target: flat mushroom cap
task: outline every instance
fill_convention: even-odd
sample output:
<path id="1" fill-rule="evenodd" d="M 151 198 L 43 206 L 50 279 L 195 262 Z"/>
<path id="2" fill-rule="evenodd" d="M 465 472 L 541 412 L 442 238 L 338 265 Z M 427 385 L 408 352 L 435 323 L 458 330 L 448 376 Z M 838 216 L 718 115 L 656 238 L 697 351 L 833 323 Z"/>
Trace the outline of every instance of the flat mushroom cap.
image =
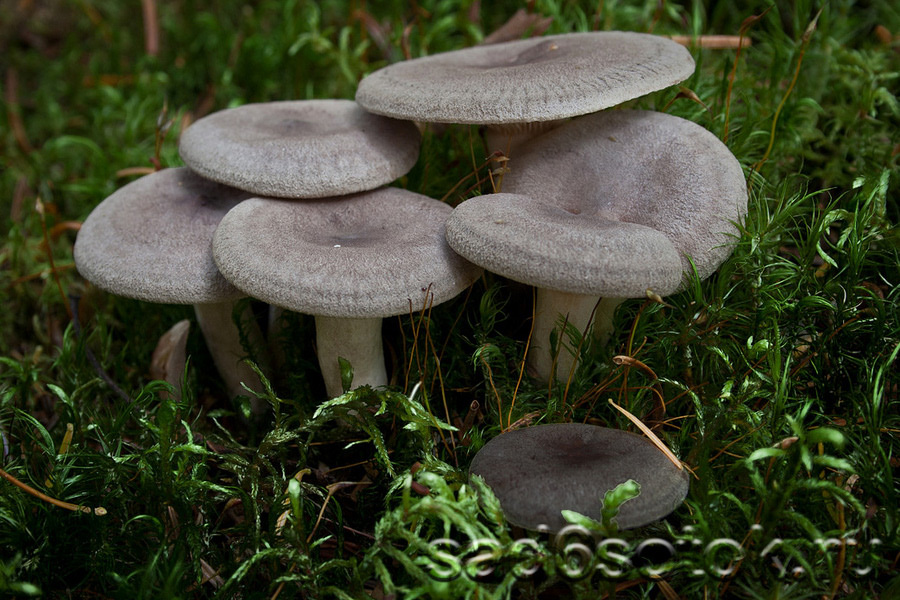
<path id="1" fill-rule="evenodd" d="M 214 303 L 237 299 L 245 295 L 224 279 L 213 261 L 211 247 L 213 232 L 225 213 L 250 195 L 245 192 L 203 179 L 186 168 L 173 168 L 156 172 L 129 183 L 104 200 L 91 212 L 79 231 L 74 248 L 75 264 L 80 274 L 94 285 L 117 295 L 158 303 L 185 304 Z"/>
<path id="2" fill-rule="evenodd" d="M 290 310 L 319 316 L 369 318 L 392 316 L 421 310 L 432 293 L 434 305 L 458 295 L 478 277 L 481 270 L 452 251 L 445 241 L 445 223 L 451 208 L 440 201 L 398 188 L 382 188 L 371 192 L 322 200 L 298 202 L 272 199 L 251 199 L 238 206 L 223 219 L 216 232 L 213 244 L 214 257 L 225 277 L 249 295 Z"/>
<path id="3" fill-rule="evenodd" d="M 496 495 L 509 523 L 536 531 L 541 524 L 556 532 L 567 524 L 560 514 L 561 510 L 571 510 L 600 521 L 604 493 L 632 478 L 641 485 L 640 495 L 621 504 L 616 521 L 620 529 L 634 528 L 659 520 L 674 510 L 685 498 L 690 483 L 687 472 L 678 468 L 657 448 L 645 438 L 628 432 L 589 425 L 568 423 L 534 426 L 501 434 L 487 443 L 471 462 L 470 473 L 480 475 Z"/>
<path id="4" fill-rule="evenodd" d="M 179 144 L 180 155 L 188 166 L 207 178 L 261 195 L 294 198 L 318 198 L 370 190 L 388 183 L 408 172 L 418 159 L 419 133 L 413 123 L 386 118 L 366 112 L 352 100 L 325 100 L 287 101 L 250 104 L 213 113 L 199 120 L 184 131 Z"/>
<path id="5" fill-rule="evenodd" d="M 447 223 L 447 241 L 454 250 L 477 265 L 519 282 L 564 292 L 625 298 L 644 296 L 648 288 L 664 295 L 674 291 L 681 281 L 681 262 L 678 252 L 665 235 L 648 227 L 612 220 L 600 211 L 588 211 L 537 201 L 530 196 L 502 193 L 473 197 L 457 206 Z"/>
<path id="6" fill-rule="evenodd" d="M 386 116 L 430 122 L 470 123 L 492 125 L 553 120 L 595 112 L 667 87 L 688 78 L 694 71 L 694 60 L 685 48 L 669 39 L 648 34 L 613 31 L 556 35 L 463 49 L 393 64 L 369 75 L 358 86 L 356 101 L 369 111 Z"/>
<path id="7" fill-rule="evenodd" d="M 701 279 L 708 277 L 731 254 L 738 231 L 734 223 L 741 222 L 747 211 L 746 184 L 740 164 L 727 147 L 714 135 L 703 127 L 678 117 L 652 111 L 614 110 L 581 117 L 530 141 L 509 163 L 511 171 L 503 179 L 503 191 L 526 195 L 545 206 L 579 212 L 581 220 L 600 217 L 632 227 L 649 228 L 668 239 L 680 255 L 682 271 L 691 272 L 690 257 Z M 654 287 L 655 292 L 665 295 L 666 291 Z"/>

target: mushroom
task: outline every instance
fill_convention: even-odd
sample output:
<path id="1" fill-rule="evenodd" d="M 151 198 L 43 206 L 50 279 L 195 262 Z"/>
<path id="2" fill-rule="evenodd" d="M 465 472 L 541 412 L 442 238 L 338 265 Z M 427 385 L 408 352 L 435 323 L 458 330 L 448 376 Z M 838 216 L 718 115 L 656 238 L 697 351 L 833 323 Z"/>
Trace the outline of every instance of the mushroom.
<path id="1" fill-rule="evenodd" d="M 238 288 L 273 305 L 315 316 L 318 356 L 329 397 L 343 393 L 338 358 L 348 359 L 354 370 L 354 386 L 388 384 L 381 339 L 381 318 L 401 314 L 446 301 L 458 294 L 476 279 L 482 270 L 453 253 L 444 239 L 444 226 L 451 208 L 442 202 L 398 188 L 383 188 L 360 194 L 300 202 L 271 199 L 250 199 L 228 213 L 217 228 L 213 242 L 213 254 L 222 274 Z"/>
<path id="2" fill-rule="evenodd" d="M 508 522 L 526 529 L 557 532 L 567 524 L 560 511 L 569 509 L 601 522 L 604 495 L 618 485 L 632 479 L 640 485 L 640 494 L 620 505 L 616 520 L 619 529 L 635 528 L 659 520 L 673 511 L 685 499 L 689 486 L 687 471 L 672 462 L 646 438 L 629 432 L 584 424 L 564 423 L 535 426 L 511 431 L 493 438 L 480 450 L 471 463 L 470 474 L 481 476 L 497 497 Z"/>
<path id="3" fill-rule="evenodd" d="M 326 99 L 322 100 L 286 101 L 250 104 L 217 112 L 202 118 L 185 130 L 180 139 L 179 151 L 186 164 L 204 177 L 264 196 L 310 199 L 355 193 L 380 187 L 407 173 L 417 161 L 420 135 L 413 123 L 375 115 L 363 110 L 354 101 Z M 271 355 L 276 365 L 283 363 L 283 352 L 277 341 L 281 336 L 281 308 L 270 307 L 268 334 Z"/>
<path id="4" fill-rule="evenodd" d="M 626 298 L 645 297 L 648 290 L 664 297 L 680 289 L 684 274 L 693 272 L 705 279 L 731 254 L 731 244 L 738 231 L 736 225 L 746 213 L 747 194 L 741 167 L 728 148 L 706 129 L 678 117 L 647 111 L 615 110 L 584 116 L 532 140 L 517 158 L 518 168 L 505 176 L 503 193 L 472 198 L 457 206 L 447 224 L 447 240 L 456 251 L 478 265 L 519 282 L 537 286 L 536 314 L 529 363 L 539 379 L 553 379 L 553 358 L 548 350 L 550 333 L 561 317 L 580 331 L 586 331 L 593 314 L 593 331 L 602 341 L 611 333 L 613 310 Z M 559 372 L 566 373 L 574 366 L 575 356 L 561 351 L 558 362 Z"/>
<path id="5" fill-rule="evenodd" d="M 165 381 L 173 387 L 174 395 L 165 392 L 160 395 L 164 398 L 174 397 L 179 402 L 183 395 L 182 382 L 187 360 L 187 343 L 190 330 L 190 323 L 189 319 L 183 319 L 174 325 L 160 337 L 151 357 L 150 376 L 154 379 Z"/>
<path id="6" fill-rule="evenodd" d="M 260 195 L 294 198 L 317 198 L 358 192 L 377 188 L 407 173 L 418 159 L 419 135 L 414 124 L 367 113 L 351 100 L 327 100 L 287 101 L 251 104 L 217 112 L 200 119 L 184 131 L 179 142 L 179 152 L 186 165 L 206 178 Z"/>
<path id="7" fill-rule="evenodd" d="M 156 172 L 129 183 L 101 202 L 90 214 L 79 231 L 74 248 L 75 264 L 80 274 L 94 285 L 111 293 L 150 302 L 170 304 L 192 304 L 207 345 L 231 397 L 245 394 L 242 383 L 254 390 L 262 390 L 259 378 L 241 359 L 247 354 L 241 343 L 239 330 L 232 320 L 236 301 L 245 296 L 223 278 L 212 259 L 211 244 L 213 231 L 226 212 L 250 195 L 245 192 L 203 179 L 186 168 L 174 168 Z M 263 348 L 261 334 L 252 319 L 242 318 L 247 338 L 254 349 Z"/>
<path id="8" fill-rule="evenodd" d="M 488 125 L 488 151 L 502 150 L 559 123 L 561 119 L 595 112 L 678 83 L 694 73 L 694 60 L 685 48 L 667 38 L 641 33 L 611 31 L 556 35 L 469 48 L 397 63 L 374 72 L 360 82 L 355 100 L 369 112 L 396 118 L 432 122 Z"/>

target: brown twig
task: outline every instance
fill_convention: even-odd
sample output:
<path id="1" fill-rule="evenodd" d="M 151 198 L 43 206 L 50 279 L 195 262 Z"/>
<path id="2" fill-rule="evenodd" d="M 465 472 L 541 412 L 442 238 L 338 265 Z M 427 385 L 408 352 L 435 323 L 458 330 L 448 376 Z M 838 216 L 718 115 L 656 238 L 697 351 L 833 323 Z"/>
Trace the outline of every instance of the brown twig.
<path id="1" fill-rule="evenodd" d="M 733 65 L 728 77 L 728 84 L 725 101 L 725 111 L 723 141 L 727 143 L 729 127 L 729 120 L 732 92 L 738 64 L 739 64 L 743 42 L 737 46 L 737 51 Z M 770 6 L 759 15 L 752 15 L 744 20 L 739 30 L 739 39 L 743 40 L 749 28 L 764 16 L 771 8 Z"/>
<path id="2" fill-rule="evenodd" d="M 801 44 L 800 51 L 794 73 L 790 83 L 776 110 L 772 120 L 769 143 L 763 156 L 753 167 L 754 171 L 759 172 L 763 165 L 768 159 L 775 142 L 777 124 L 782 110 L 791 94 L 799 77 L 801 67 L 812 35 L 816 28 L 818 19 L 824 9 L 825 8 L 821 8 L 809 24 L 801 37 Z"/>
<path id="3" fill-rule="evenodd" d="M 677 35 L 667 36 L 677 43 L 689 47 L 697 47 L 707 49 L 739 49 L 751 46 L 753 42 L 742 34 L 737 36 L 733 35 L 701 35 L 697 36 Z"/>
<path id="4" fill-rule="evenodd" d="M 617 404 L 611 398 L 607 401 L 623 414 L 645 434 L 650 440 L 679 470 L 685 469 L 681 462 L 657 436 L 635 416 L 625 409 Z"/>
<path id="5" fill-rule="evenodd" d="M 532 288 L 532 315 L 531 326 L 527 338 L 518 377 L 512 398 L 507 420 L 507 428 L 510 427 L 512 412 L 515 405 L 518 391 L 525 372 L 528 353 L 533 336 L 534 328 L 536 302 L 535 293 L 535 288 Z M 501 426 L 502 424 L 502 415 L 501 417 Z"/>
<path id="6" fill-rule="evenodd" d="M 22 151 L 27 154 L 31 153 L 34 149 L 29 140 L 19 111 L 18 92 L 18 73 L 14 68 L 10 67 L 6 72 L 5 90 L 4 99 L 7 105 L 7 117 L 9 124 L 17 143 Z"/>
<path id="7" fill-rule="evenodd" d="M 50 238 L 46 223 L 46 215 L 45 206 L 39 196 L 35 202 L 35 208 L 41 218 L 41 224 L 43 239 L 50 268 L 53 277 L 56 284 L 70 320 L 73 318 L 73 313 L 66 299 L 66 295 L 63 289 L 57 270 L 53 256 L 52 248 L 50 244 Z"/>
<path id="8" fill-rule="evenodd" d="M 86 356 L 93 367 L 98 374 L 110 387 L 113 391 L 128 403 L 131 404 L 132 400 L 128 394 L 121 388 L 103 368 L 91 350 L 86 345 L 84 349 Z M 72 316 L 72 325 L 76 340 L 80 339 L 82 332 L 78 315 L 78 305 L 80 300 L 80 296 L 69 295 L 69 311 Z"/>
<path id="9" fill-rule="evenodd" d="M 144 31 L 145 53 L 151 56 L 157 56 L 159 52 L 159 26 L 157 9 L 155 0 L 141 0 Z"/>
<path id="10" fill-rule="evenodd" d="M 20 481 L 2 469 L 0 469 L 0 476 L 29 494 L 53 505 L 67 510 L 89 514 L 93 514 L 97 516 L 103 516 L 107 514 L 107 510 L 103 507 L 92 508 L 87 506 L 74 504 L 58 500 L 43 493 Z"/>

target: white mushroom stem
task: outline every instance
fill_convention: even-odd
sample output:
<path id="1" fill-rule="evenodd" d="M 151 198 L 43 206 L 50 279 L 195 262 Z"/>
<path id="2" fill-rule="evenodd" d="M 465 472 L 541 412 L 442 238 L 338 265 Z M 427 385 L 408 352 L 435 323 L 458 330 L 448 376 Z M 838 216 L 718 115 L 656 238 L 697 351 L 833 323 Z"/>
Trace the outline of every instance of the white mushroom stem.
<path id="1" fill-rule="evenodd" d="M 241 342 L 241 334 L 233 319 L 235 300 L 218 303 L 194 304 L 197 320 L 217 369 L 225 382 L 228 393 L 231 398 L 241 395 L 248 395 L 242 384 L 257 392 L 262 390 L 262 385 L 258 376 L 243 360 L 248 354 Z M 265 372 L 267 368 L 265 358 L 265 342 L 261 331 L 249 310 L 241 316 L 242 328 L 247 341 L 261 362 L 260 368 Z M 262 410 L 261 404 L 251 397 L 251 405 L 255 414 Z"/>
<path id="2" fill-rule="evenodd" d="M 350 363 L 353 369 L 352 388 L 367 385 L 375 387 L 388 385 L 382 342 L 382 318 L 348 318 L 315 316 L 318 357 L 328 396 L 332 398 L 343 394 L 339 358 L 343 358 Z"/>
<path id="3" fill-rule="evenodd" d="M 559 328 L 563 320 L 586 336 L 592 335 L 601 343 L 606 343 L 613 329 L 612 321 L 615 310 L 624 298 L 600 298 L 600 296 L 571 293 L 538 288 L 535 308 L 534 327 L 529 352 L 529 365 L 536 377 L 545 382 L 557 377 L 566 380 L 575 363 L 578 348 L 571 348 L 567 337 Z M 550 340 L 551 334 L 554 330 L 558 331 L 556 352 L 552 352 Z M 556 357 L 556 371 L 551 371 Z"/>

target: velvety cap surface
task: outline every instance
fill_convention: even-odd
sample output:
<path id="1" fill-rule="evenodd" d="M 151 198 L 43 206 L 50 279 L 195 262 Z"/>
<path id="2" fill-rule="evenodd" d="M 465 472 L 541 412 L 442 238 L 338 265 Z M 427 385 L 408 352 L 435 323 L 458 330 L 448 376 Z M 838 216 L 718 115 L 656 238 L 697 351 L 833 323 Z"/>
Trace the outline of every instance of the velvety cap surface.
<path id="1" fill-rule="evenodd" d="M 370 190 L 391 182 L 409 171 L 418 159 L 419 134 L 414 124 L 367 113 L 351 100 L 326 100 L 288 101 L 252 104 L 217 112 L 202 118 L 185 130 L 181 137 L 179 151 L 186 164 L 204 177 L 261 195 L 294 198 L 318 198 Z"/>
<path id="2" fill-rule="evenodd" d="M 452 208 L 440 201 L 398 188 L 384 188 L 370 192 L 322 200 L 300 202 L 270 199 L 251 199 L 238 206 L 223 219 L 214 237 L 214 258 L 226 277 L 247 294 L 283 308 L 314 315 L 337 317 L 382 317 L 407 313 L 421 310 L 428 294 L 433 294 L 433 303 L 438 304 L 458 294 L 477 278 L 481 270 L 452 251 L 445 241 L 445 222 Z"/>
<path id="3" fill-rule="evenodd" d="M 594 112 L 667 87 L 688 78 L 694 72 L 694 60 L 685 48 L 669 39 L 648 34 L 625 32 L 594 32 L 557 35 L 469 48 L 396 63 L 373 73 L 361 81 L 356 96 L 357 102 L 369 111 L 391 117 L 431 122 L 498 124 L 552 120 Z"/>
<path id="4" fill-rule="evenodd" d="M 78 234 L 74 249 L 74 259 L 79 273 L 94 285 L 114 294 L 158 303 L 193 304 L 219 302 L 242 297 L 241 293 L 223 278 L 213 262 L 211 246 L 213 232 L 225 213 L 250 195 L 245 192 L 203 179 L 186 168 L 174 168 L 156 172 L 129 183 L 100 203 L 85 220 Z"/>
<path id="5" fill-rule="evenodd" d="M 502 191 L 526 195 L 544 206 L 544 210 L 564 210 L 578 213 L 576 220 L 599 218 L 631 227 L 649 228 L 668 239 L 681 256 L 681 268 L 687 273 L 691 268 L 688 257 L 692 259 L 701 278 L 707 277 L 731 254 L 738 232 L 733 222 L 740 222 L 747 212 L 747 190 L 741 166 L 726 146 L 714 135 L 703 127 L 678 117 L 651 111 L 613 110 L 581 117 L 532 140 L 508 162 L 511 172 L 504 176 Z M 630 249 L 622 248 L 622 261 L 630 261 Z M 663 285 L 653 289 L 664 295 Z M 598 231 L 596 236 L 604 237 L 607 233 Z"/>
<path id="6" fill-rule="evenodd" d="M 553 424 L 535 426 L 501 434 L 487 443 L 471 462 L 470 473 L 480 475 L 496 495 L 509 522 L 527 529 L 537 530 L 541 524 L 556 532 L 567 524 L 560 511 L 571 510 L 601 521 L 602 500 L 606 492 L 632 478 L 641 485 L 640 494 L 621 505 L 616 522 L 620 529 L 634 528 L 659 520 L 674 510 L 686 497 L 689 485 L 687 470 L 679 470 L 661 451 L 645 438 L 628 432 L 582 424 Z"/>
<path id="7" fill-rule="evenodd" d="M 447 224 L 447 239 L 450 246 L 467 259 L 491 271 L 520 282 L 544 288 L 573 293 L 618 297 L 642 297 L 649 288 L 662 295 L 675 291 L 681 280 L 681 260 L 676 249 L 665 235 L 646 226 L 614 220 L 602 212 L 537 200 L 529 196 L 503 193 L 480 196 L 465 201 L 455 208 Z"/>

